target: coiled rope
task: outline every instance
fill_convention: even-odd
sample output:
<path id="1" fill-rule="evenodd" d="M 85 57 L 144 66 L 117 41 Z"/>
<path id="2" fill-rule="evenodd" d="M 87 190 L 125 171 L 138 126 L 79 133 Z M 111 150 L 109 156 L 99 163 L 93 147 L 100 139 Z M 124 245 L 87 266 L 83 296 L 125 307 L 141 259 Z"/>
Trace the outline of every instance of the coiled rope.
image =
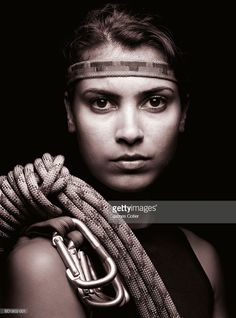
<path id="1" fill-rule="evenodd" d="M 111 215 L 111 207 L 107 201 L 96 191 L 89 185 L 82 180 L 70 174 L 68 170 L 64 165 L 64 157 L 61 155 L 54 157 L 47 153 L 35 160 L 33 164 L 28 164 L 24 166 L 17 166 L 5 176 L 0 177 L 0 238 L 10 239 L 20 229 L 32 220 L 32 214 L 39 219 L 49 219 L 64 215 L 73 216 L 84 222 L 93 233 L 102 243 L 117 265 L 119 271 L 122 276 L 142 318 L 180 318 L 176 308 L 163 282 L 154 266 L 140 243 L 130 228 L 121 218 L 118 223 L 109 223 Z"/>

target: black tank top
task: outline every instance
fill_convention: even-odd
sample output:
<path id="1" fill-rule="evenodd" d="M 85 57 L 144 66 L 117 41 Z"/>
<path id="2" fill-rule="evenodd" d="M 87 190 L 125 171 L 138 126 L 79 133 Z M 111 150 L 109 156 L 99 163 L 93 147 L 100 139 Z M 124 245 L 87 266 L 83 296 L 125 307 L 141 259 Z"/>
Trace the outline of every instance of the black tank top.
<path id="1" fill-rule="evenodd" d="M 147 228 L 136 230 L 134 232 L 146 251 L 159 273 L 166 286 L 169 293 L 173 300 L 181 318 L 211 318 L 213 313 L 213 291 L 210 282 L 192 249 L 184 233 L 175 225 L 153 224 Z M 115 318 L 121 317 L 138 318 L 139 316 L 132 301 L 123 307 L 110 309 L 94 310 L 92 318 Z"/>

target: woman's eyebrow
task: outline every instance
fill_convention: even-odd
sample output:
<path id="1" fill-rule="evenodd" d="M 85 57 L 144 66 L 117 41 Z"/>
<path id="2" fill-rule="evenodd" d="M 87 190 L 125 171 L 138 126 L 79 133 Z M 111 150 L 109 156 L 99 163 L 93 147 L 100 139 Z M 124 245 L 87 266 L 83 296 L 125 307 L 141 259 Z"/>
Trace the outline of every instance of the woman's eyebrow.
<path id="1" fill-rule="evenodd" d="M 84 96 L 90 93 L 98 94 L 101 95 L 105 95 L 109 97 L 118 99 L 120 97 L 119 94 L 117 94 L 109 90 L 102 89 L 92 88 L 90 89 L 88 89 L 82 92 L 83 97 Z"/>
<path id="2" fill-rule="evenodd" d="M 171 92 L 172 93 L 176 92 L 175 91 L 174 89 L 168 86 L 160 86 L 153 88 L 143 91 L 139 92 L 137 95 L 137 97 L 149 96 L 153 94 L 160 93 L 167 90 Z"/>

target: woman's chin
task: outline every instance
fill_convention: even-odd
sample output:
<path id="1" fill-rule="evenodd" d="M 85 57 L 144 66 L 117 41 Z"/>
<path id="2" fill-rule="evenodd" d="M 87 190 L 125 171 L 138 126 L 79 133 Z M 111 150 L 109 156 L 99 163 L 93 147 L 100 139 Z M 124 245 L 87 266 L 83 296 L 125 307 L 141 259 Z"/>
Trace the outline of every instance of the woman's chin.
<path id="1" fill-rule="evenodd" d="M 127 175 L 129 176 L 116 176 L 110 179 L 106 180 L 102 180 L 102 183 L 107 187 L 111 189 L 119 192 L 128 193 L 133 193 L 142 191 L 149 187 L 153 182 L 154 182 L 155 178 L 149 176 L 143 175 L 135 175 L 137 176 L 131 175 L 133 176 Z"/>

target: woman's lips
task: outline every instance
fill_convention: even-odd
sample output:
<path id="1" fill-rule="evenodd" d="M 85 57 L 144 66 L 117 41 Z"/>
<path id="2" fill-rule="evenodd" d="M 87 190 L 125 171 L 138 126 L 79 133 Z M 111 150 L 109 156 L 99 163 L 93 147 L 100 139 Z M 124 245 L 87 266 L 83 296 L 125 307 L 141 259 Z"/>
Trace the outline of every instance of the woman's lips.
<path id="1" fill-rule="evenodd" d="M 123 160 L 115 162 L 114 162 L 117 167 L 123 170 L 136 170 L 140 169 L 144 167 L 146 163 L 146 160 L 142 160 L 128 161 L 121 161 Z"/>
<path id="2" fill-rule="evenodd" d="M 117 167 L 122 170 L 132 171 L 137 170 L 139 170 L 143 168 L 151 158 L 147 156 L 145 156 L 138 154 L 124 154 L 112 160 L 111 160 L 115 165 Z"/>

